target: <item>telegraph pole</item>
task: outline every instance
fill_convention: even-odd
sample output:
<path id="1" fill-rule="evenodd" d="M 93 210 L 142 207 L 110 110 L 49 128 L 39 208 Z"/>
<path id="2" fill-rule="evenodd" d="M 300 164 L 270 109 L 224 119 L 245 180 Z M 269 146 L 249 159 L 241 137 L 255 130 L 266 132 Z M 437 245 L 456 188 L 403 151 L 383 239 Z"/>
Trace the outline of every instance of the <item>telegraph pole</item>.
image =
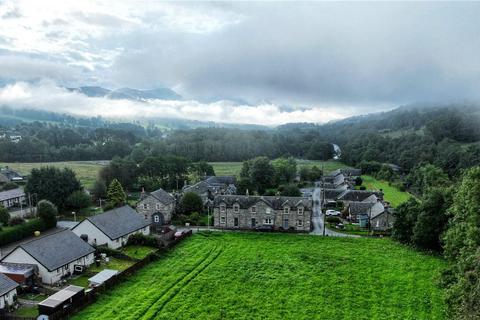
<path id="1" fill-rule="evenodd" d="M 322 180 L 321 196 L 320 209 L 320 213 L 323 214 L 323 236 L 327 235 L 326 234 L 326 224 L 325 226 L 326 220 L 326 213 L 323 213 L 324 202 L 325 200 L 324 175 L 324 167 L 322 163 L 322 171 L 321 169 L 322 175 Z"/>

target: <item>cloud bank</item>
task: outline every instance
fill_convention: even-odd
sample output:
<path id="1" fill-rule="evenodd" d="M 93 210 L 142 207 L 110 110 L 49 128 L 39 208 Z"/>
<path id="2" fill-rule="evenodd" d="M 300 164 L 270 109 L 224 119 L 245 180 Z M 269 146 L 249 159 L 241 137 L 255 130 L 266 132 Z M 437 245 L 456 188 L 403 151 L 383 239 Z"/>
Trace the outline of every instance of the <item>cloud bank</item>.
<path id="1" fill-rule="evenodd" d="M 44 81 L 37 83 L 18 82 L 6 86 L 0 89 L 0 105 L 6 105 L 17 108 L 46 110 L 87 117 L 100 116 L 112 119 L 123 120 L 164 118 L 183 119 L 203 121 L 212 121 L 222 123 L 243 123 L 265 125 L 276 125 L 294 122 L 302 122 L 307 119 L 311 122 L 316 122 L 320 123 L 343 118 L 347 116 L 349 111 L 342 113 L 330 111 L 325 108 L 287 108 L 269 103 L 254 105 L 244 105 L 224 100 L 211 103 L 202 103 L 194 100 L 178 101 L 159 100 L 155 99 L 145 101 L 119 100 L 113 100 L 101 97 L 89 97 L 77 92 L 71 91 L 61 87 L 50 81 Z"/>

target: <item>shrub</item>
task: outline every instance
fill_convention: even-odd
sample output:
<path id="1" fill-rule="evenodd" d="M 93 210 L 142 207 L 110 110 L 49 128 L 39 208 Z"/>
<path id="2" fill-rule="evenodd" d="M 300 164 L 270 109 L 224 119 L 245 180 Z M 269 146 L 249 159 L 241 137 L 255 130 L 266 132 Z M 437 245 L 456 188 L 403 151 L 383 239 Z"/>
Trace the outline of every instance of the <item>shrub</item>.
<path id="1" fill-rule="evenodd" d="M 31 236 L 33 236 L 35 231 L 42 231 L 46 229 L 45 223 L 40 219 L 35 219 L 27 222 L 13 227 L 9 229 L 5 230 L 0 233 L 0 246 L 2 246 L 25 238 Z"/>
<path id="2" fill-rule="evenodd" d="M 37 212 L 39 217 L 45 224 L 46 228 L 51 228 L 56 226 L 56 217 L 58 213 L 56 206 L 51 203 L 50 201 L 46 200 L 40 200 L 37 206 Z"/>
<path id="3" fill-rule="evenodd" d="M 326 218 L 326 222 L 331 223 L 340 223 L 341 221 L 342 220 L 338 217 L 334 216 L 327 216 Z"/>
<path id="4" fill-rule="evenodd" d="M 6 183 L 5 183 L 2 189 L 5 191 L 15 189 L 19 187 L 15 182 L 8 182 Z"/>
<path id="5" fill-rule="evenodd" d="M 4 206 L 0 204 L 0 223 L 2 223 L 2 225 L 7 225 L 9 220 L 10 220 L 10 215 L 7 209 L 3 207 Z"/>
<path id="6" fill-rule="evenodd" d="M 80 209 L 88 207 L 91 203 L 91 197 L 87 193 L 82 190 L 80 190 L 73 192 L 67 199 L 66 204 L 68 208 L 73 209 Z"/>
<path id="7" fill-rule="evenodd" d="M 25 223 L 25 220 L 23 218 L 19 217 L 15 217 L 11 219 L 10 220 L 8 224 L 11 226 L 14 226 L 19 225 Z"/>
<path id="8" fill-rule="evenodd" d="M 131 235 L 128 239 L 127 244 L 128 245 L 142 245 L 146 246 L 157 247 L 157 241 L 155 237 L 151 236 L 147 236 L 143 234 L 139 233 Z"/>

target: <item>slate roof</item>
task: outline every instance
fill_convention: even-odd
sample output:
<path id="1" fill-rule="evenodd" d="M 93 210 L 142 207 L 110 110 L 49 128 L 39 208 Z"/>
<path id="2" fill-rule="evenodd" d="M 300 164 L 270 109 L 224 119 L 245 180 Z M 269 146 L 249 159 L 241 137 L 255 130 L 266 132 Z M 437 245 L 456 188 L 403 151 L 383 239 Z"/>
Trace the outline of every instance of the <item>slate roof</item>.
<path id="1" fill-rule="evenodd" d="M 13 189 L 5 191 L 0 192 L 0 201 L 4 201 L 10 199 L 12 199 L 20 197 L 25 196 L 25 195 L 24 191 L 20 188 L 15 188 L 17 189 Z"/>
<path id="2" fill-rule="evenodd" d="M 325 199 L 330 200 L 337 200 L 342 194 L 346 192 L 346 190 L 344 189 L 325 189 L 324 191 L 325 195 Z"/>
<path id="3" fill-rule="evenodd" d="M 343 168 L 339 170 L 343 175 L 348 176 L 361 176 L 362 172 L 361 169 L 349 168 Z"/>
<path id="4" fill-rule="evenodd" d="M 16 288 L 20 285 L 19 284 L 7 276 L 3 274 L 0 273 L 0 296 L 2 296 L 7 293 Z"/>
<path id="5" fill-rule="evenodd" d="M 354 216 L 359 215 L 365 214 L 370 216 L 371 220 L 372 219 L 381 214 L 386 210 L 381 202 L 370 203 L 372 202 L 351 202 L 349 205 L 349 210 L 350 214 Z"/>
<path id="6" fill-rule="evenodd" d="M 205 181 L 201 181 L 193 185 L 185 187 L 183 190 L 184 193 L 190 192 L 195 193 L 200 195 L 203 194 L 207 193 L 209 191 L 213 193 L 215 188 L 206 182 Z"/>
<path id="7" fill-rule="evenodd" d="M 346 201 L 363 201 L 367 198 L 371 196 L 374 192 L 366 190 L 349 190 L 343 194 L 339 197 L 339 200 Z"/>
<path id="8" fill-rule="evenodd" d="M 240 208 L 246 209 L 251 207 L 257 203 L 261 201 L 265 202 L 269 206 L 275 210 L 281 210 L 284 206 L 288 206 L 292 208 L 295 208 L 299 206 L 303 206 L 306 210 L 311 210 L 312 206 L 312 202 L 309 198 L 301 197 L 294 197 L 272 196 L 255 196 L 233 195 L 223 195 L 215 197 L 214 202 L 215 207 L 219 206 L 221 203 L 225 203 L 227 207 L 232 207 L 236 203 L 240 204 Z"/>
<path id="9" fill-rule="evenodd" d="M 0 183 L 8 183 L 10 181 L 7 176 L 1 173 L 0 174 Z"/>
<path id="10" fill-rule="evenodd" d="M 205 181 L 210 184 L 229 185 L 235 185 L 236 183 L 236 177 L 234 176 L 209 176 Z"/>
<path id="11" fill-rule="evenodd" d="M 151 197 L 152 196 L 161 202 L 167 205 L 175 201 L 175 198 L 164 190 L 160 188 L 160 189 L 150 193 Z"/>
<path id="12" fill-rule="evenodd" d="M 20 246 L 16 248 L 21 248 L 50 271 L 52 271 L 89 254 L 94 252 L 96 250 L 70 230 L 64 230 L 59 232 L 42 237 L 20 245 Z M 9 254 L 3 258 L 2 261 L 10 255 Z"/>
<path id="13" fill-rule="evenodd" d="M 114 240 L 150 225 L 150 223 L 144 219 L 133 209 L 127 205 L 122 207 L 113 209 L 97 215 L 86 218 L 100 230 L 111 239 Z"/>

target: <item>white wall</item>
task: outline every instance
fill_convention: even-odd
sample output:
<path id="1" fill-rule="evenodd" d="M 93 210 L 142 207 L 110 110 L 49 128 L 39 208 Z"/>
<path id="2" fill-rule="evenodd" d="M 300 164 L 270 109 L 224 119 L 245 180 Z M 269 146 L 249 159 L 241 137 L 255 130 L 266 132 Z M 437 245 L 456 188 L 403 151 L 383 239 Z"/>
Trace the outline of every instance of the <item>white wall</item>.
<path id="1" fill-rule="evenodd" d="M 133 232 L 118 239 L 112 240 L 96 227 L 96 226 L 86 219 L 85 219 L 72 230 L 74 233 L 80 237 L 83 233 L 84 234 L 88 235 L 88 243 L 98 245 L 108 245 L 109 248 L 116 249 L 122 247 L 122 243 L 126 244 L 129 236 L 136 233 L 141 233 L 145 235 L 150 235 L 150 226 L 145 227 L 145 228 L 138 231 Z"/>
<path id="2" fill-rule="evenodd" d="M 17 295 L 17 293 L 16 289 L 14 289 L 1 296 L 0 299 L 0 309 L 4 309 L 7 306 L 9 306 L 13 305 L 15 296 Z"/>
<path id="3" fill-rule="evenodd" d="M 57 269 L 57 270 L 50 271 L 47 269 L 37 261 L 21 248 L 17 248 L 10 254 L 3 259 L 2 262 L 21 263 L 34 264 L 38 266 L 39 270 L 39 276 L 44 284 L 53 284 L 59 281 L 62 277 L 70 272 L 70 274 L 73 274 L 75 265 L 90 266 L 94 261 L 94 253 L 92 253 L 87 256 L 71 262 L 67 265 Z"/>

